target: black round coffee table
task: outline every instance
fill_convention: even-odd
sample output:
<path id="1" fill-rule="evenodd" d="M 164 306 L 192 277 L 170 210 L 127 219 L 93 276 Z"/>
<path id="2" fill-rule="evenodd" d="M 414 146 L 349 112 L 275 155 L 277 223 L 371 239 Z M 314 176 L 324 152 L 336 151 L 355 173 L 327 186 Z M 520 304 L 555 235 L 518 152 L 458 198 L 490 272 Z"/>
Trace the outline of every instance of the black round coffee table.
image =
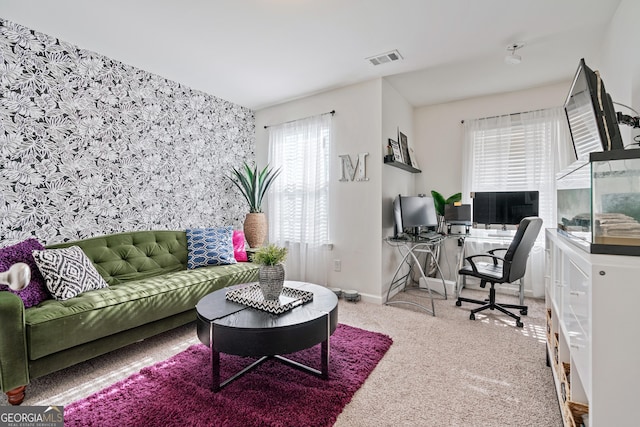
<path id="1" fill-rule="evenodd" d="M 329 339 L 336 329 L 338 321 L 337 297 L 334 292 L 324 287 L 306 282 L 285 281 L 284 286 L 313 293 L 313 300 L 297 306 L 281 314 L 274 314 L 227 300 L 226 295 L 227 291 L 251 285 L 243 284 L 221 289 L 210 294 L 201 299 L 196 306 L 197 316 L 197 333 L 200 341 L 212 350 L 212 389 L 215 393 L 223 387 L 269 359 L 273 358 L 294 367 L 328 379 L 330 354 Z M 225 381 L 220 382 L 220 353 L 257 357 L 261 358 Z M 281 356 L 311 347 L 321 342 L 321 367 L 320 371 Z"/>

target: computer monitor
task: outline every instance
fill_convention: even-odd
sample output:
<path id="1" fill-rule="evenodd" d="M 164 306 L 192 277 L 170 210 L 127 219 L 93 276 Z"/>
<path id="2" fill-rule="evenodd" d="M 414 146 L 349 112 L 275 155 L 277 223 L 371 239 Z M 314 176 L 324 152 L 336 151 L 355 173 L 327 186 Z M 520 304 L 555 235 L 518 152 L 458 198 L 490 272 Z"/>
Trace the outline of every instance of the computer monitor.
<path id="1" fill-rule="evenodd" d="M 473 206 L 473 222 L 478 224 L 493 225 L 517 225 L 525 217 L 539 215 L 539 191 L 515 191 L 513 192 L 476 192 L 472 194 Z"/>
<path id="2" fill-rule="evenodd" d="M 445 206 L 444 219 L 447 224 L 447 233 L 451 235 L 452 227 L 453 225 L 465 227 L 465 233 L 469 233 L 470 226 L 472 225 L 472 221 L 471 205 L 467 204 L 461 204 L 457 205 L 453 204 L 446 204 Z"/>
<path id="3" fill-rule="evenodd" d="M 420 233 L 420 227 L 435 228 L 439 225 L 433 198 L 428 196 L 406 196 L 398 195 L 394 201 L 395 235 L 403 234 L 405 229 L 410 229 L 412 233 L 416 235 Z"/>
<path id="4" fill-rule="evenodd" d="M 471 209 L 471 205 L 465 204 L 456 205 L 452 204 L 446 204 L 445 207 L 445 211 L 444 218 L 447 223 L 454 224 L 470 224 L 472 218 Z"/>

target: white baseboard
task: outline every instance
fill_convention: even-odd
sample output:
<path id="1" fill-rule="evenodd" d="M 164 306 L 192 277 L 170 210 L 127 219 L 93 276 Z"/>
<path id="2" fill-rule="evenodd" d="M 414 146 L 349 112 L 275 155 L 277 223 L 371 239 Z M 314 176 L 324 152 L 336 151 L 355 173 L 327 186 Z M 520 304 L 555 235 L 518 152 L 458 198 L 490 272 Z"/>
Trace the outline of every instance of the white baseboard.
<path id="1" fill-rule="evenodd" d="M 378 295 L 366 294 L 361 294 L 361 300 L 364 301 L 380 305 L 384 304 L 383 303 L 383 299 L 382 297 Z"/>

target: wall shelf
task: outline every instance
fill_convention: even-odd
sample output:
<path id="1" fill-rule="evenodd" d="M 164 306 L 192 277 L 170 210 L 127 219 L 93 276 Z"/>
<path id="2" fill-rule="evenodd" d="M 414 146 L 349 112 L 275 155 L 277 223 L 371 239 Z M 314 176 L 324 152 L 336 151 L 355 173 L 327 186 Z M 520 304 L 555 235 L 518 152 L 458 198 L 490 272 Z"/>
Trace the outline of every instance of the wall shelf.
<path id="1" fill-rule="evenodd" d="M 404 163 L 391 160 L 386 157 L 384 159 L 384 163 L 388 165 L 396 167 L 412 173 L 421 173 L 421 170 L 413 167 L 410 165 Z"/>

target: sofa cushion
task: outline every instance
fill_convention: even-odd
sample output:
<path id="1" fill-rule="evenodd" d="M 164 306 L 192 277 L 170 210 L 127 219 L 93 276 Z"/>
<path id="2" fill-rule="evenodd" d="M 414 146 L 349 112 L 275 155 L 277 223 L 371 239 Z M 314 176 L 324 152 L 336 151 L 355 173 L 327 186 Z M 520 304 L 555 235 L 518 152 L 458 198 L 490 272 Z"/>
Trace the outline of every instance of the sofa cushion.
<path id="1" fill-rule="evenodd" d="M 107 288 L 87 292 L 65 301 L 49 300 L 24 312 L 27 331 L 29 358 L 33 360 L 88 342 L 173 315 L 194 309 L 198 301 L 207 294 L 227 286 L 257 280 L 258 265 L 251 263 L 239 263 L 231 265 L 199 268 L 194 270 L 188 270 L 112 285 Z"/>
<path id="2" fill-rule="evenodd" d="M 54 298 L 58 300 L 67 300 L 87 291 L 104 288 L 108 286 L 91 262 L 86 256 L 80 247 L 76 246 L 72 246 L 68 248 L 38 250 L 34 250 L 32 253 L 36 263 L 45 280 L 46 285 Z"/>
<path id="3" fill-rule="evenodd" d="M 81 247 L 101 275 L 109 285 L 137 280 L 186 269 L 187 259 L 187 244 L 185 231 L 177 231 L 165 230 L 153 231 L 149 230 L 121 233 L 90 238 L 78 241 L 61 243 L 47 246 L 50 248 L 58 248 L 76 245 Z"/>
<path id="4" fill-rule="evenodd" d="M 15 291 L 9 288 L 8 285 L 0 285 L 0 291 L 9 291 L 19 296 L 22 300 L 25 308 L 34 306 L 47 299 L 51 298 L 43 277 L 37 267 L 34 259 L 32 255 L 32 250 L 41 250 L 45 247 L 35 238 L 31 238 L 17 244 L 0 248 L 0 272 L 6 271 L 14 264 L 20 262 L 27 264 L 30 268 L 31 272 L 31 279 L 27 287 L 19 291 Z"/>
<path id="5" fill-rule="evenodd" d="M 221 227 L 194 229 L 186 229 L 188 253 L 188 259 L 187 268 L 192 269 L 200 267 L 214 265 L 225 265 L 237 263 L 234 256 L 233 235 L 233 228 L 229 226 Z"/>

